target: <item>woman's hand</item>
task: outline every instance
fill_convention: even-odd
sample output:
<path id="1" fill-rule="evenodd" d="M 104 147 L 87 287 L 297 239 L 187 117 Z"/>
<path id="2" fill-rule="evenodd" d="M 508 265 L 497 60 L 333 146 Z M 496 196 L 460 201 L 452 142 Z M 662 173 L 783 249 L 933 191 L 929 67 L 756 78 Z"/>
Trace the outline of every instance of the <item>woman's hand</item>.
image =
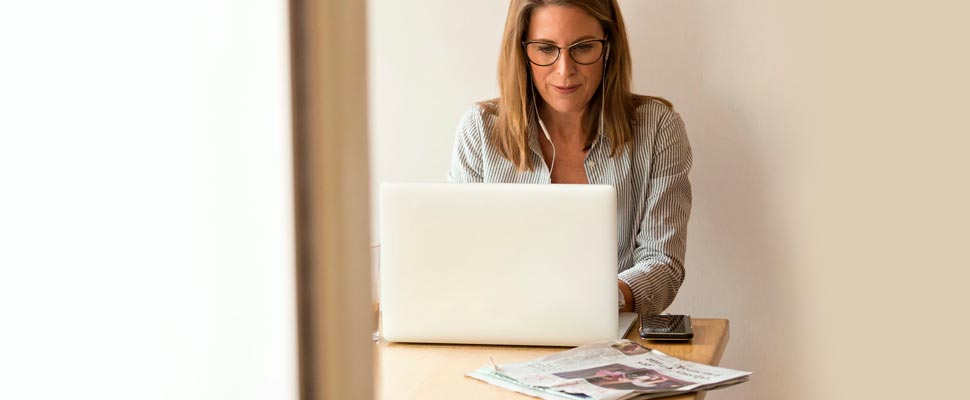
<path id="1" fill-rule="evenodd" d="M 624 303 L 623 307 L 618 310 L 621 312 L 633 312 L 634 308 L 634 302 L 632 290 L 630 288 L 624 281 L 618 279 L 618 288 L 624 299 Z"/>

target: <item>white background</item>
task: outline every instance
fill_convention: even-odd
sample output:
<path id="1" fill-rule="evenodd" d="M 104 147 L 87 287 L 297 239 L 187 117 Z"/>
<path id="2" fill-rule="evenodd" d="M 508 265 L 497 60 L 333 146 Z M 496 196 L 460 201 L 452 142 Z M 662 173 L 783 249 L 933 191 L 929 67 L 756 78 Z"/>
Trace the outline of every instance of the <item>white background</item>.
<path id="1" fill-rule="evenodd" d="M 793 369 L 800 368 L 799 352 L 790 350 L 794 343 L 804 343 L 797 330 L 804 319 L 799 310 L 799 262 L 793 244 L 798 242 L 798 200 L 806 182 L 798 178 L 810 164 L 814 56 L 810 41 L 814 26 L 801 5 L 781 5 L 772 1 L 628 1 L 620 1 L 631 43 L 635 92 L 666 97 L 683 116 L 694 153 L 695 164 L 691 176 L 695 198 L 689 232 L 686 281 L 669 312 L 731 320 L 731 338 L 722 366 L 756 372 L 751 382 L 710 396 L 725 399 L 778 398 L 794 389 Z M 477 101 L 497 97 L 496 65 L 508 1 L 477 2 L 425 1 L 418 7 L 408 2 L 373 0 L 369 7 L 373 195 L 383 181 L 445 181 L 457 124 L 462 112 Z M 374 235 L 379 232 L 375 213 Z"/>
<path id="2" fill-rule="evenodd" d="M 97 0 L 87 1 L 3 2 L 0 6 L 0 288 L 0 399 L 295 399 L 297 395 L 294 294 L 287 16 L 285 1 L 190 1 L 142 2 Z"/>

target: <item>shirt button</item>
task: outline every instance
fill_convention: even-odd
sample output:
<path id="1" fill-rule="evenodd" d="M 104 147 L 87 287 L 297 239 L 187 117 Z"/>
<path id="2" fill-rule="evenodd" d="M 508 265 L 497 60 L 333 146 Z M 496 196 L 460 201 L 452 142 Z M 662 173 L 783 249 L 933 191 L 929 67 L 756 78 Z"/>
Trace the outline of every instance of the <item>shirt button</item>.
<path id="1" fill-rule="evenodd" d="M 588 162 L 588 165 L 591 166 L 595 166 L 595 161 L 592 161 L 592 160 Z"/>

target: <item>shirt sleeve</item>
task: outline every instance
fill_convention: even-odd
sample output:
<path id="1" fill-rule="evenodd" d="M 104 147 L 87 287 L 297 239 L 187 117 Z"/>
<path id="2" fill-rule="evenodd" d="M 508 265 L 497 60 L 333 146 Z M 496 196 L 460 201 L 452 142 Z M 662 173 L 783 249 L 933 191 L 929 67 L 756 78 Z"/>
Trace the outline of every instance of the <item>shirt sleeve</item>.
<path id="1" fill-rule="evenodd" d="M 692 198 L 688 174 L 692 164 L 692 154 L 682 119 L 678 113 L 673 112 L 659 130 L 655 138 L 647 192 L 645 198 L 644 212 L 635 238 L 634 265 L 620 273 L 618 278 L 630 286 L 634 297 L 634 311 L 642 315 L 653 315 L 661 313 L 672 303 L 685 277 L 684 261 L 686 248 L 686 233 Z"/>
<path id="2" fill-rule="evenodd" d="M 448 183 L 483 183 L 483 167 L 482 154 L 484 134 L 480 107 L 474 106 L 465 112 L 458 125 L 456 135 L 448 177 Z"/>

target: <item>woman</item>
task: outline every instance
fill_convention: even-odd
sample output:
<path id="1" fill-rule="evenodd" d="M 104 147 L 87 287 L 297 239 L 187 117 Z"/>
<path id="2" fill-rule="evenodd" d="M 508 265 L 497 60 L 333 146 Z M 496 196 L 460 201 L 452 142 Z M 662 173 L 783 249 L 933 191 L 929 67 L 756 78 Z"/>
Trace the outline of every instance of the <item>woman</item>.
<path id="1" fill-rule="evenodd" d="M 683 281 L 686 232 L 692 196 L 688 179 L 692 156 L 682 120 L 666 100 L 631 93 L 631 59 L 623 20 L 615 0 L 513 0 L 509 9 L 499 61 L 500 98 L 479 103 L 464 114 L 459 125 L 449 177 L 449 182 L 607 184 L 616 187 L 618 202 L 618 279 L 619 309 L 647 315 L 660 313 L 671 304 Z"/>

